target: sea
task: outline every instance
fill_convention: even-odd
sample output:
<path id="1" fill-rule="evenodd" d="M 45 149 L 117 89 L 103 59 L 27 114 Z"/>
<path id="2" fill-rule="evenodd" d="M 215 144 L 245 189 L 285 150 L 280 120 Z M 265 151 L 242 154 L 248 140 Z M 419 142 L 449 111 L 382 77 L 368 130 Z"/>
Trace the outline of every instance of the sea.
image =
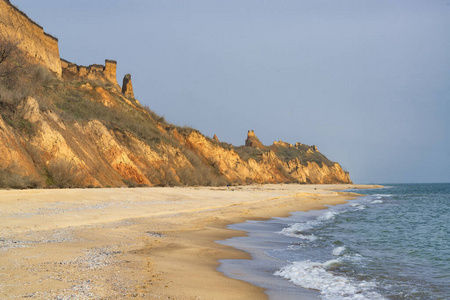
<path id="1" fill-rule="evenodd" d="M 229 225 L 231 229 L 246 231 L 247 237 L 237 237 L 218 242 L 246 251 L 251 254 L 252 260 L 239 260 L 229 259 L 221 260 L 219 271 L 230 277 L 246 281 L 266 289 L 269 299 L 426 299 L 450 299 L 450 183 L 437 183 L 435 184 L 385 184 L 384 188 L 352 191 L 365 195 L 346 204 L 331 206 L 327 209 L 305 212 L 293 212 L 291 217 L 283 218 L 273 218 L 267 221 L 249 221 L 239 224 Z"/>

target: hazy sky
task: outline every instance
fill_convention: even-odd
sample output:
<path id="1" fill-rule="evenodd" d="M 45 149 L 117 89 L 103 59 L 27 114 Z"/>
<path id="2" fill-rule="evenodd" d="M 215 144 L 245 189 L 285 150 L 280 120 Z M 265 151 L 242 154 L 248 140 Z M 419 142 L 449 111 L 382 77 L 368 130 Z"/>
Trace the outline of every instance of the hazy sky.
<path id="1" fill-rule="evenodd" d="M 103 63 L 105 58 L 117 60 L 119 84 L 126 73 L 131 73 L 135 95 L 142 103 L 175 124 L 192 126 L 211 138 L 216 133 L 221 141 L 243 145 L 248 129 L 253 129 L 262 142 L 268 145 L 279 139 L 292 143 L 314 144 L 330 159 L 340 163 L 357 183 L 450 182 L 450 0 L 309 0 L 236 1 L 196 0 L 88 0 L 10 0 L 50 33 L 58 37 L 61 57 L 81 65 Z"/>

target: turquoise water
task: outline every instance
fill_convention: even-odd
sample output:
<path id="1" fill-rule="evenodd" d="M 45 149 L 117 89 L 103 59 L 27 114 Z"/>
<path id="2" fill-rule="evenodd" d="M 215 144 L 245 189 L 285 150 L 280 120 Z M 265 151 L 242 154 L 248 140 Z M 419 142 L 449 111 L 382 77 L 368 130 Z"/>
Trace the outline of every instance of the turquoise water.
<path id="1" fill-rule="evenodd" d="M 252 254 L 253 261 L 223 260 L 220 268 L 226 275 L 247 281 L 266 288 L 271 299 L 294 299 L 301 294 L 309 299 L 450 299 L 450 184 L 399 184 L 380 189 L 357 191 L 366 195 L 345 205 L 334 206 L 329 209 L 304 213 L 299 211 L 288 218 L 278 218 L 262 222 L 248 222 L 231 226 L 231 228 L 248 231 L 248 237 L 230 239 L 223 243 L 242 249 Z"/>

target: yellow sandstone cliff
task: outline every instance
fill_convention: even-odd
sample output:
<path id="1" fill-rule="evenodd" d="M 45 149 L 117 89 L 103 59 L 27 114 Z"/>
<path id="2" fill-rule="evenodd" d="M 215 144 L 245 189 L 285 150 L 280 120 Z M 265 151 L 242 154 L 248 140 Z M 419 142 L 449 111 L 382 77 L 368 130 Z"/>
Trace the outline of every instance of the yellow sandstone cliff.
<path id="1" fill-rule="evenodd" d="M 0 34 L 3 39 L 13 42 L 20 49 L 27 53 L 29 57 L 46 66 L 60 77 L 62 71 L 59 53 L 58 39 L 44 32 L 43 28 L 29 18 L 26 14 L 19 10 L 8 1 L 2 0 L 0 2 Z"/>
<path id="2" fill-rule="evenodd" d="M 104 65 L 79 66 L 73 63 L 60 59 L 57 40 L 45 33 L 42 28 L 6 0 L 0 0 L 0 31 L 2 40 L 14 43 L 29 62 L 28 70 L 38 69 L 39 76 L 17 73 L 13 84 L 0 76 L 0 187 L 82 187 L 188 185 L 216 185 L 262 183 L 350 183 L 349 173 L 343 171 L 339 164 L 330 161 L 318 151 L 317 147 L 304 145 L 300 143 L 293 145 L 279 141 L 264 147 L 253 131 L 249 131 L 244 146 L 236 147 L 219 141 L 216 135 L 212 140 L 194 129 L 178 127 L 170 124 L 134 99 L 130 75 L 125 76 L 122 88 L 116 80 L 116 61 L 106 60 Z M 51 73 L 46 73 L 33 65 L 40 64 Z M 0 64 L 8 64 L 7 59 Z"/>

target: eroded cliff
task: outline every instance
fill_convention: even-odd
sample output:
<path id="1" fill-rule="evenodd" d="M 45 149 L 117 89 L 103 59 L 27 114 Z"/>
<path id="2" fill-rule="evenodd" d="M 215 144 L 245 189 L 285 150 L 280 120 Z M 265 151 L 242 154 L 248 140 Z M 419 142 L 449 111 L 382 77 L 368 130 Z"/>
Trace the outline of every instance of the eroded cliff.
<path id="1" fill-rule="evenodd" d="M 24 13 L 18 9 L 7 0 L 0 0 L 0 37 L 16 45 L 27 54 L 30 59 L 33 59 L 49 68 L 59 76 L 61 75 L 61 65 L 59 53 L 58 39 L 46 33 L 43 28 L 32 20 Z"/>
<path id="2" fill-rule="evenodd" d="M 29 96 L 18 103 L 15 117 L 20 119 L 18 128 L 14 128 L 14 123 L 8 123 L 0 115 L 0 165 L 13 168 L 16 173 L 35 181 L 38 186 L 80 187 L 93 186 L 105 187 L 109 186 L 204 185 L 295 182 L 304 183 L 350 183 L 349 175 L 337 164 L 324 159 L 316 160 L 313 156 L 319 153 L 306 146 L 303 150 L 288 144 L 275 143 L 264 150 L 247 158 L 238 152 L 252 151 L 249 146 L 236 147 L 230 146 L 224 147 L 218 142 L 204 136 L 197 131 L 159 122 L 145 109 L 128 102 L 118 91 L 108 91 L 103 88 L 82 88 L 87 90 L 92 98 L 77 106 L 86 105 L 90 100 L 99 114 L 99 120 L 84 116 L 78 118 L 66 116 L 68 111 L 82 112 L 84 108 L 74 109 L 73 105 L 65 106 L 64 102 L 70 100 L 59 100 L 52 109 L 43 109 L 35 98 Z M 129 128 L 118 123 L 109 121 L 108 118 L 115 119 L 114 112 L 106 118 L 107 110 L 117 109 L 117 114 L 126 108 L 134 110 L 136 122 L 147 121 L 142 129 L 154 132 L 149 136 L 147 131 L 141 133 L 129 122 Z M 294 158 L 290 158 L 282 151 L 291 151 L 303 153 L 303 157 L 294 153 Z"/>
<path id="3" fill-rule="evenodd" d="M 293 145 L 279 141 L 264 147 L 253 131 L 249 131 L 244 146 L 236 147 L 219 141 L 217 137 L 210 139 L 194 129 L 181 127 L 170 124 L 146 107 L 141 106 L 134 97 L 130 75 L 126 76 L 123 87 L 118 86 L 116 75 L 116 61 L 106 60 L 103 65 L 80 66 L 60 59 L 56 44 L 46 45 L 43 29 L 35 24 L 6 1 L 0 0 L 2 23 L 8 24 L 12 41 L 22 34 L 30 40 L 37 40 L 37 36 L 44 41 L 28 47 L 32 42 L 25 42 L 14 50 L 14 55 L 28 58 L 26 68 L 9 68 L 8 59 L 0 62 L 0 187 L 73 187 L 213 185 L 264 183 L 350 183 L 349 173 L 343 171 L 339 164 L 329 160 L 314 147 L 298 143 Z M 31 27 L 14 28 L 19 21 L 29 23 Z M 40 53 L 35 59 L 30 59 L 30 53 Z"/>

